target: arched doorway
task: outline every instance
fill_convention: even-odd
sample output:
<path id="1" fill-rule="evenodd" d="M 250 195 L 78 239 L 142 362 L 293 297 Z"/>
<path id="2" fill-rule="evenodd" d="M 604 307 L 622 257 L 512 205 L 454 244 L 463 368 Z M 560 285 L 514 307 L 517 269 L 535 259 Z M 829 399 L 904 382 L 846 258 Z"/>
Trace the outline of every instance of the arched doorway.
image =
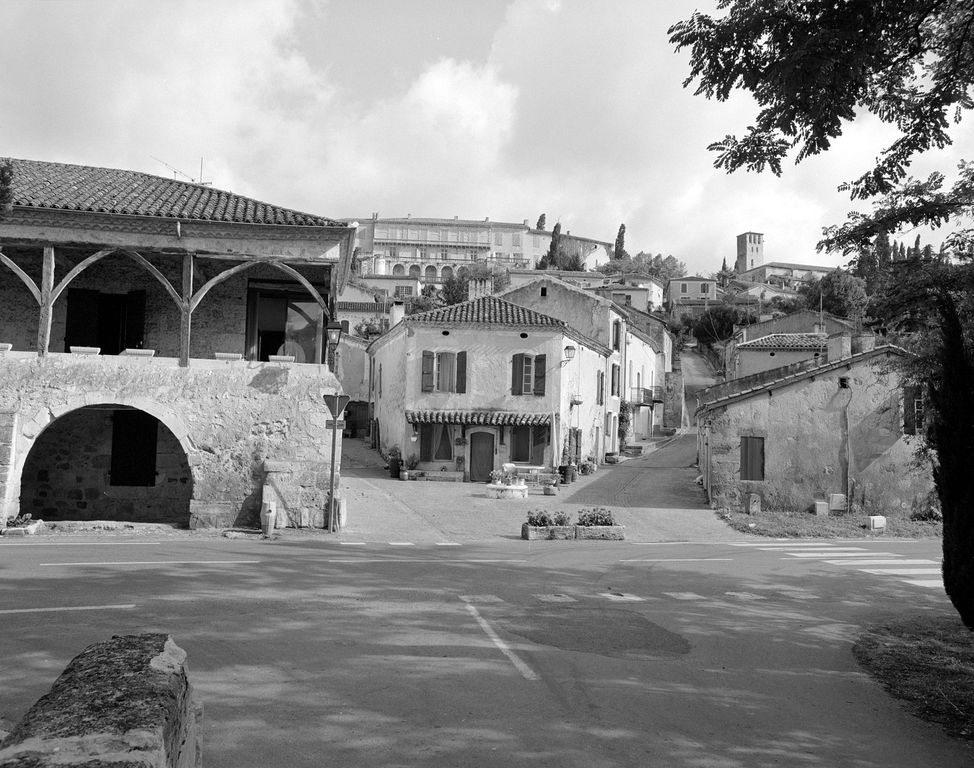
<path id="1" fill-rule="evenodd" d="M 20 512 L 46 521 L 71 520 L 104 520 L 166 523 L 186 527 L 189 522 L 189 510 L 193 489 L 192 475 L 185 452 L 178 439 L 165 424 L 144 411 L 116 404 L 85 406 L 64 414 L 48 425 L 35 441 L 26 458 L 20 483 Z"/>
<path id="2" fill-rule="evenodd" d="M 425 268 L 424 275 L 425 280 L 432 283 L 437 281 L 437 271 L 435 266 L 430 265 Z"/>

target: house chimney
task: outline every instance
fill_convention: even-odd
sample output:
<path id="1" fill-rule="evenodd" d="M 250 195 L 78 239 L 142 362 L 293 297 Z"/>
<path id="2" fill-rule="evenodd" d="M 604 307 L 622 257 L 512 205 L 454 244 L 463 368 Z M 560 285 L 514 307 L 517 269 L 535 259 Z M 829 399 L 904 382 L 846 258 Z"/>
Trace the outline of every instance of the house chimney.
<path id="1" fill-rule="evenodd" d="M 829 336 L 827 342 L 827 358 L 828 362 L 834 362 L 850 356 L 852 353 L 852 339 L 851 334 L 847 332 L 834 334 Z"/>
<path id="2" fill-rule="evenodd" d="M 529 220 L 523 220 L 523 226 L 528 227 L 529 225 Z"/>
<path id="3" fill-rule="evenodd" d="M 856 334 L 852 338 L 852 354 L 871 351 L 875 348 L 875 335 L 870 333 L 861 332 Z"/>
<path id="4" fill-rule="evenodd" d="M 394 327 L 405 318 L 405 304 L 401 301 L 393 301 L 393 302 L 390 308 L 390 315 L 389 320 L 390 328 Z"/>

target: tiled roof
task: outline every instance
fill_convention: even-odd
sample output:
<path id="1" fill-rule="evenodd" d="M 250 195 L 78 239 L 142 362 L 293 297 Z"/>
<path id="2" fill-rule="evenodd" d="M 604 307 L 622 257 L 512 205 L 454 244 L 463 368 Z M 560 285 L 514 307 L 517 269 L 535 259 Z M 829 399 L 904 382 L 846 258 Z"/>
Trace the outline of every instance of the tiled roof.
<path id="1" fill-rule="evenodd" d="M 566 327 L 564 322 L 548 316 L 492 296 L 487 296 L 476 299 L 409 316 L 405 320 L 411 324 L 437 324 L 441 323 L 489 325 L 542 326 L 562 329 Z"/>
<path id="2" fill-rule="evenodd" d="M 820 349 L 827 345 L 827 334 L 811 333 L 774 333 L 738 345 L 737 349 L 764 349 L 787 350 Z"/>
<path id="3" fill-rule="evenodd" d="M 341 222 L 272 205 L 211 187 L 133 171 L 30 160 L 10 159 L 13 172 L 12 192 L 14 206 L 168 218 L 254 224 L 298 226 L 345 226 Z"/>
<path id="4" fill-rule="evenodd" d="M 553 419 L 551 413 L 527 413 L 508 411 L 465 410 L 407 410 L 405 414 L 407 423 L 415 424 L 430 423 L 462 424 L 471 425 L 512 425 L 516 426 L 529 425 L 549 425 Z"/>

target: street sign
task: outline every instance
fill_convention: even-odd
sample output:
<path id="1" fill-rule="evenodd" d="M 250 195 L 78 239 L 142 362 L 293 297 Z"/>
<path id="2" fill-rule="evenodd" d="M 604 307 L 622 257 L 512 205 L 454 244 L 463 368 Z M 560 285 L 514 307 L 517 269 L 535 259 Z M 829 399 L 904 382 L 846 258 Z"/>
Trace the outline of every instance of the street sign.
<path id="1" fill-rule="evenodd" d="M 326 421 L 326 428 L 331 429 L 338 428 L 336 429 L 343 430 L 345 427 L 346 423 L 344 419 L 338 420 L 337 423 L 333 420 L 330 419 Z"/>
<path id="2" fill-rule="evenodd" d="M 325 401 L 332 413 L 333 417 L 338 418 L 340 417 L 350 400 L 350 396 L 334 394 L 336 395 L 325 395 L 324 397 Z"/>

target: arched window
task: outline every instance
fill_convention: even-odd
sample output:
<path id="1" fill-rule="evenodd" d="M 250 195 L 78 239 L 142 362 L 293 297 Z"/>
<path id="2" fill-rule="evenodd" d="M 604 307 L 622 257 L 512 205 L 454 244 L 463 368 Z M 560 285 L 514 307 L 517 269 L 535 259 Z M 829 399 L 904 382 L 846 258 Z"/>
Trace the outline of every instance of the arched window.
<path id="1" fill-rule="evenodd" d="M 426 267 L 424 272 L 424 276 L 427 281 L 434 282 L 437 280 L 437 271 L 435 266 L 430 265 Z"/>
<path id="2" fill-rule="evenodd" d="M 409 274 L 410 278 L 416 279 L 420 278 L 422 273 L 419 265 L 410 265 Z"/>
<path id="3" fill-rule="evenodd" d="M 393 268 L 393 276 L 405 276 L 405 267 L 401 264 L 396 264 Z"/>

